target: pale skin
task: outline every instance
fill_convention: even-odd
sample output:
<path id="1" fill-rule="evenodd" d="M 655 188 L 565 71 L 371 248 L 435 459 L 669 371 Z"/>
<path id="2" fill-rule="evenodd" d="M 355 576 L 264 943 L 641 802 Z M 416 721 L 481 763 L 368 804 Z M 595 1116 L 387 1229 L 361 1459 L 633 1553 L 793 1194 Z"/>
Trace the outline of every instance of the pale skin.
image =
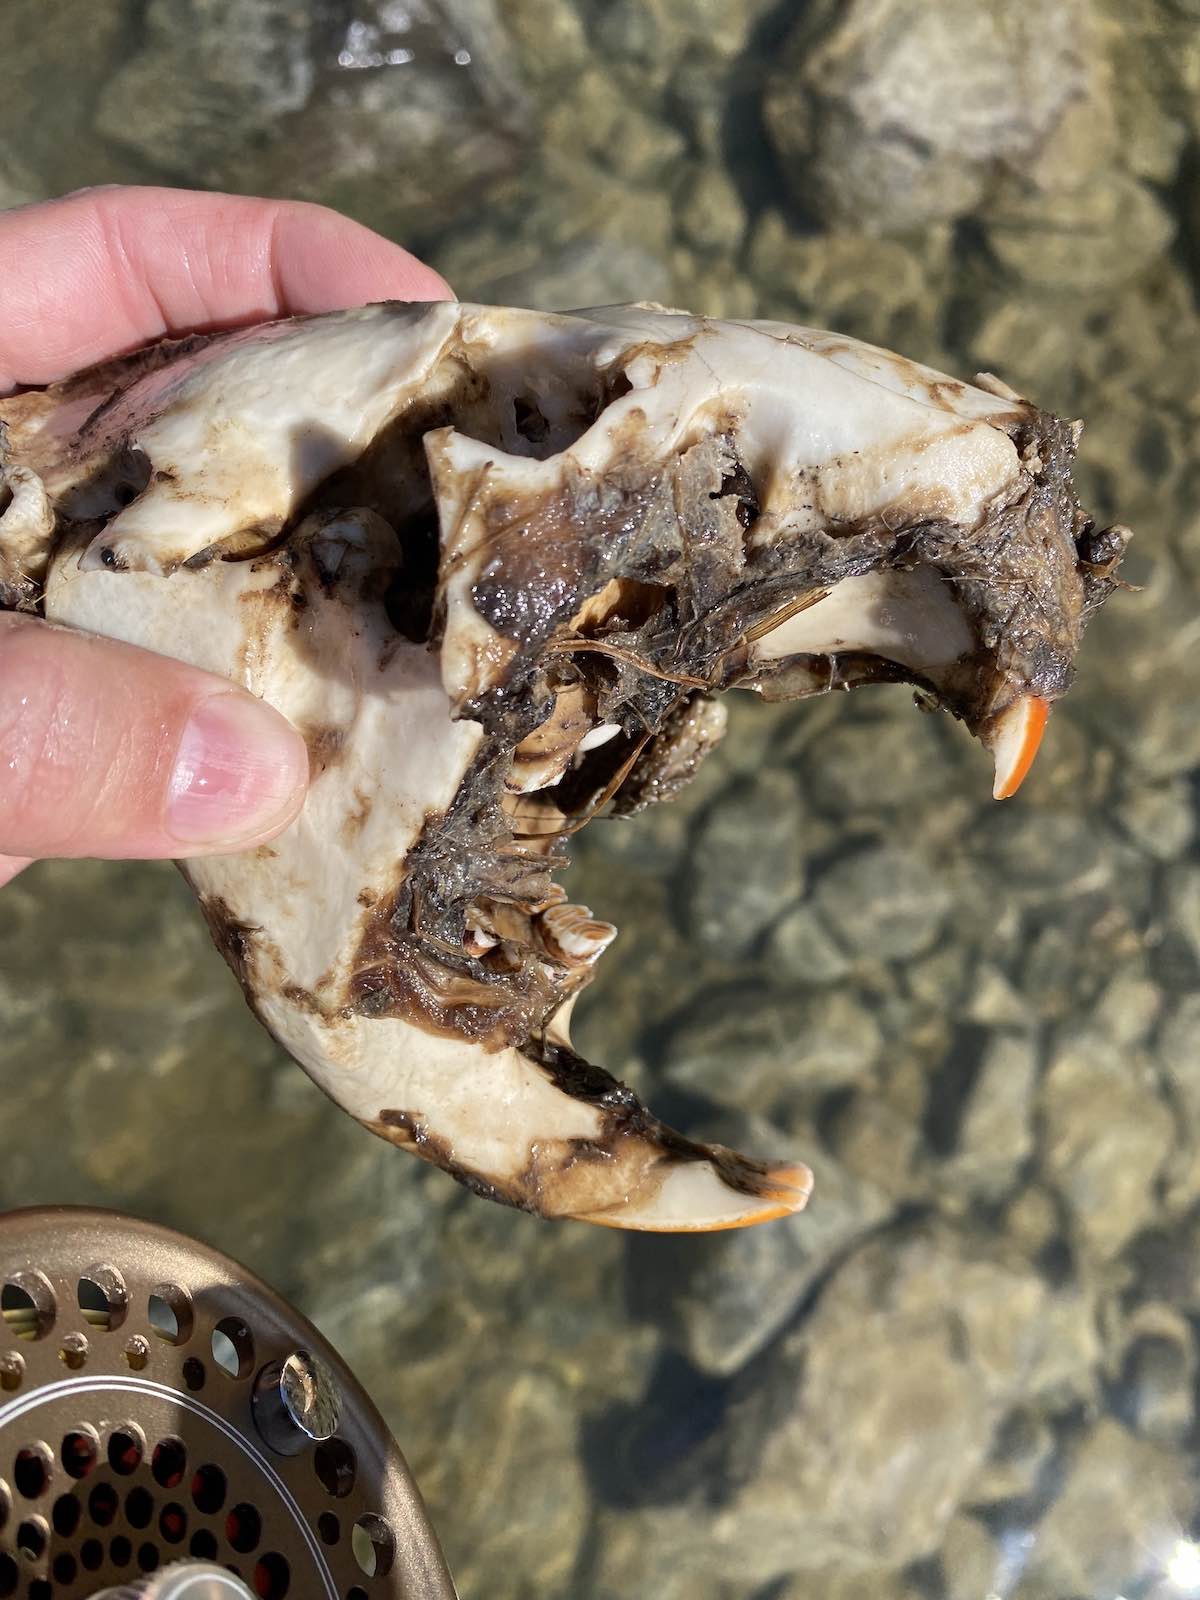
<path id="1" fill-rule="evenodd" d="M 36 859 L 55 857 L 159 858 L 227 852 L 260 843 L 280 831 L 300 809 L 308 779 L 307 755 L 301 737 L 272 709 L 219 678 L 130 646 L 50 627 L 29 617 L 0 612 L 0 886 Z M 157 338 L 390 299 L 420 300 L 450 296 L 441 277 L 396 245 L 326 208 L 299 203 L 155 188 L 108 187 L 0 214 L 0 393 L 52 381 Z"/>

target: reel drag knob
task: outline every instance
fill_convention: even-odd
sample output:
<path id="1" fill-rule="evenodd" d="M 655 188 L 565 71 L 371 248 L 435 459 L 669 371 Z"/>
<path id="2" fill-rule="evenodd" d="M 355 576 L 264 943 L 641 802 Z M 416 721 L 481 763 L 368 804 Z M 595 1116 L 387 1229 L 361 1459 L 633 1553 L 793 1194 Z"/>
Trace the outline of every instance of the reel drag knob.
<path id="1" fill-rule="evenodd" d="M 107 1589 L 94 1596 L 91 1600 L 256 1600 L 252 1593 L 241 1580 L 218 1566 L 188 1562 L 164 1571 L 161 1576 L 144 1580 L 129 1586 Z"/>

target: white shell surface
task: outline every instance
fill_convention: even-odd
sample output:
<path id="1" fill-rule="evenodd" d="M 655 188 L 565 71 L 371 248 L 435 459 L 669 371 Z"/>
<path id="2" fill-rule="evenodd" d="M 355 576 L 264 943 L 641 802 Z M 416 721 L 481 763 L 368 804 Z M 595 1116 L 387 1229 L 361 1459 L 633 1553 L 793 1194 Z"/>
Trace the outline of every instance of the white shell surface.
<path id="1" fill-rule="evenodd" d="M 816 532 L 887 523 L 891 509 L 973 530 L 1020 487 L 1023 469 L 1009 431 L 1026 410 L 1016 399 L 974 388 L 849 338 L 770 323 L 721 323 L 641 306 L 565 316 L 446 303 L 427 306 L 385 304 L 223 337 L 145 372 L 62 446 L 82 420 L 80 399 L 28 420 L 27 437 L 88 517 L 110 517 L 83 554 L 64 554 L 50 566 L 46 616 L 163 652 L 223 675 L 271 701 L 305 733 L 316 766 L 307 806 L 280 838 L 248 855 L 192 861 L 186 871 L 217 924 L 245 929 L 242 980 L 269 1029 L 338 1102 L 367 1124 L 541 1210 L 648 1229 L 732 1226 L 803 1206 L 809 1182 L 804 1168 L 742 1169 L 743 1190 L 725 1179 L 739 1160 L 659 1141 L 651 1118 L 615 1136 L 599 1108 L 519 1049 L 356 1007 L 351 987 L 372 917 L 386 916 L 416 840 L 454 801 L 482 741 L 481 725 L 459 714 L 469 699 L 502 686 L 516 646 L 476 609 L 477 587 L 503 538 L 522 539 L 526 506 L 573 507 L 572 486 L 653 478 L 660 465 L 710 438 L 727 440 L 755 488 L 756 516 L 746 545 L 759 548 Z M 352 505 L 308 517 L 273 554 L 270 539 L 298 518 L 315 488 L 364 451 L 409 405 L 451 397 L 465 370 L 483 377 L 475 425 L 432 426 L 422 436 L 440 529 L 442 630 L 437 650 L 398 636 L 380 596 L 402 557 L 396 531 L 373 511 Z M 954 662 L 972 649 L 972 634 L 940 578 L 926 570 L 850 577 L 751 645 L 751 662 L 842 648 L 874 650 L 914 666 Z M 600 722 L 513 772 L 512 787 L 535 789 L 620 730 Z M 146 486 L 123 510 L 106 478 L 86 479 L 87 452 L 141 464 Z M 598 922 L 568 950 L 587 966 L 604 943 Z M 521 431 L 517 398 L 539 411 L 548 445 Z M 31 562 L 19 533 L 0 518 L 0 548 Z M 565 1048 L 569 994 L 546 1035 Z M 565 511 L 564 538 L 602 538 Z M 219 560 L 249 545 L 266 552 L 252 559 Z M 397 485 L 398 500 L 408 504 L 423 484 Z M 478 948 L 499 954 L 492 934 Z"/>
<path id="2" fill-rule="evenodd" d="M 821 654 L 849 650 L 871 651 L 914 668 L 925 669 L 950 664 L 971 652 L 975 640 L 946 580 L 926 568 L 913 572 L 877 572 L 846 578 L 817 603 L 801 610 L 751 644 L 751 661 L 760 662 L 802 653 Z"/>
<path id="3" fill-rule="evenodd" d="M 256 333 L 215 346 L 186 363 L 182 375 L 156 374 L 134 386 L 104 425 L 112 433 L 128 420 L 130 441 L 152 464 L 151 480 L 143 494 L 109 523 L 100 545 L 84 559 L 84 567 L 99 565 L 101 547 L 138 569 L 164 570 L 250 526 L 275 530 L 318 482 L 362 451 L 396 409 L 423 384 L 457 325 L 456 307 L 444 302 L 397 313 L 380 306 L 275 326 L 269 338 Z"/>
<path id="4" fill-rule="evenodd" d="M 147 573 L 79 572 L 72 561 L 54 564 L 48 586 L 47 611 L 53 619 L 167 654 L 230 679 L 269 701 L 299 728 L 337 751 L 336 765 L 314 773 L 304 810 L 282 835 L 254 852 L 192 861 L 188 874 L 200 894 L 219 898 L 237 920 L 262 931 L 263 941 L 278 951 L 290 983 L 307 989 L 343 983 L 364 896 L 382 897 L 395 888 L 404 858 L 430 813 L 450 806 L 480 739 L 478 723 L 452 720 L 435 658 L 421 646 L 398 641 L 381 605 L 358 605 L 351 616 L 342 602 L 308 586 L 308 605 L 299 620 L 280 587 L 281 569 L 271 557 L 256 563 L 215 563 L 199 571 L 177 570 L 167 581 Z M 360 513 L 321 529 L 326 541 L 337 531 L 354 541 L 346 560 L 379 561 L 377 520 Z M 356 810 L 356 794 L 370 803 Z"/>

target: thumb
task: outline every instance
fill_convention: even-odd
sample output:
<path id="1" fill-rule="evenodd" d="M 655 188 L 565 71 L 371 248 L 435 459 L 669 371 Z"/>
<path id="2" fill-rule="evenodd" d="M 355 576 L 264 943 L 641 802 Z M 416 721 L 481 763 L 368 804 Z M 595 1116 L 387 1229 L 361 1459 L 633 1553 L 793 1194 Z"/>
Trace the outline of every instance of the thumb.
<path id="1" fill-rule="evenodd" d="M 9 614 L 0 616 L 0 854 L 12 857 L 183 857 L 233 851 L 260 843 L 279 831 L 301 809 L 307 777 L 307 752 L 300 734 L 272 708 L 220 678 L 141 649 Z"/>

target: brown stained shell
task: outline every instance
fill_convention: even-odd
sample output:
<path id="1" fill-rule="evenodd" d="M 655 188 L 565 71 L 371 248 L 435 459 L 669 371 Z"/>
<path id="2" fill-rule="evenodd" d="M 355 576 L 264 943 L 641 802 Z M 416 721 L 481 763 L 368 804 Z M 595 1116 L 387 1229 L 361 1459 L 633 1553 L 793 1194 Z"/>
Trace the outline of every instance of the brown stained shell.
<path id="1" fill-rule="evenodd" d="M 504 787 L 516 795 L 553 786 L 567 770 L 580 744 L 596 726 L 594 698 L 583 684 L 575 683 L 558 690 L 550 716 L 515 747 Z"/>
<path id="2" fill-rule="evenodd" d="M 1027 769 L 1050 706 L 1068 689 L 1084 625 L 1115 587 L 1126 529 L 1096 529 L 1070 483 L 1078 431 L 991 381 L 977 388 L 845 337 L 774 323 L 723 323 L 638 305 L 568 316 L 442 303 L 380 306 L 159 346 L 42 392 L 0 402 L 7 509 L 0 511 L 0 602 L 174 655 L 243 684 L 290 716 L 308 740 L 314 777 L 304 814 L 265 851 L 188 862 L 187 876 L 255 1011 L 328 1093 L 370 1129 L 436 1163 L 478 1192 L 530 1211 L 653 1230 L 736 1227 L 803 1206 L 810 1178 L 794 1161 L 755 1162 L 667 1129 L 621 1083 L 571 1050 L 568 1011 L 616 930 L 567 898 L 555 881 L 575 832 L 605 810 L 623 818 L 678 793 L 722 735 L 728 687 L 791 699 L 872 682 L 905 682 L 964 722 L 995 756 L 995 793 L 1010 794 Z"/>

